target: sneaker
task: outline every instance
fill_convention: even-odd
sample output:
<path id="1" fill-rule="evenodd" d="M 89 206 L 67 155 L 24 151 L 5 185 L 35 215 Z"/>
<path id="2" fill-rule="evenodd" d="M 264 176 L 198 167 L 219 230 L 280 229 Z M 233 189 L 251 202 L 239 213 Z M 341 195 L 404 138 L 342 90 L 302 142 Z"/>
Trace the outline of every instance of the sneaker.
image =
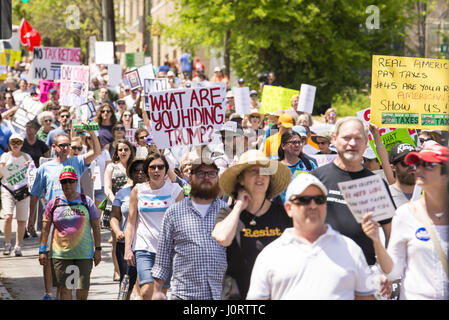
<path id="1" fill-rule="evenodd" d="M 30 238 L 30 236 L 27 231 L 26 229 L 24 235 L 23 239 L 25 239 Z"/>
<path id="2" fill-rule="evenodd" d="M 11 245 L 12 244 L 8 243 L 4 245 L 6 246 L 5 247 L 4 250 L 3 255 L 10 255 L 11 251 Z"/>
<path id="3" fill-rule="evenodd" d="M 43 300 L 54 300 L 51 294 L 46 293 L 43 298 Z"/>
<path id="4" fill-rule="evenodd" d="M 16 257 L 20 257 L 22 256 L 21 247 L 19 246 L 15 246 L 14 249 L 14 253 Z"/>

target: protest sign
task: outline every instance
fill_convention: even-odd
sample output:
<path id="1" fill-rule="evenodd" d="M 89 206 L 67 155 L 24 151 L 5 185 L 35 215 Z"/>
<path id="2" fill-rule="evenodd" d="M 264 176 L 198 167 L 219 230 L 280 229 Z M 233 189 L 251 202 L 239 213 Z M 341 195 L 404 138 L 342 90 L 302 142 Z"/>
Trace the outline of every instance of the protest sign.
<path id="1" fill-rule="evenodd" d="M 289 89 L 281 87 L 266 85 L 263 86 L 262 98 L 261 103 L 260 110 L 261 114 L 273 112 L 277 110 L 288 110 L 291 106 L 291 100 L 292 96 L 299 94 L 298 90 Z"/>
<path id="2" fill-rule="evenodd" d="M 235 109 L 237 114 L 250 114 L 251 112 L 251 106 L 249 96 L 249 88 L 247 87 L 239 87 L 237 88 L 233 88 L 232 90 L 234 94 Z"/>
<path id="3" fill-rule="evenodd" d="M 10 57 L 7 57 L 7 61 L 9 66 L 14 67 L 16 61 L 21 61 L 21 58 L 22 54 L 20 50 L 5 49 L 5 54 Z"/>
<path id="4" fill-rule="evenodd" d="M 433 59 L 373 55 L 372 67 L 371 108 L 371 122 L 381 127 L 407 128 L 441 130 L 446 130 L 449 123 L 449 60 Z"/>
<path id="5" fill-rule="evenodd" d="M 63 106 L 73 106 L 77 107 L 87 102 L 89 85 L 89 66 L 84 66 L 62 65 L 61 68 L 60 95 L 60 104 Z"/>
<path id="6" fill-rule="evenodd" d="M 96 110 L 94 101 L 87 101 L 87 102 L 81 105 L 77 108 L 75 110 L 75 118 L 77 122 L 86 122 L 93 121 L 94 118 L 96 114 Z"/>
<path id="7" fill-rule="evenodd" d="M 145 60 L 144 52 L 136 52 L 132 53 L 126 53 L 125 56 L 125 66 L 129 68 L 138 67 L 144 65 L 147 60 Z"/>
<path id="8" fill-rule="evenodd" d="M 138 68 L 137 69 L 141 83 L 143 83 L 144 79 L 154 79 L 155 77 L 153 67 L 150 63 L 149 65 L 144 65 Z"/>
<path id="9" fill-rule="evenodd" d="M 301 84 L 299 99 L 298 104 L 297 111 L 308 112 L 306 113 L 312 114 L 314 106 L 314 103 L 316 91 L 316 87 L 306 84 Z"/>
<path id="10" fill-rule="evenodd" d="M 59 100 L 59 83 L 56 83 L 52 81 L 45 80 L 41 80 L 39 84 L 39 100 L 43 103 L 47 102 L 49 99 L 49 93 L 50 89 L 56 88 L 58 91 L 57 95 Z"/>
<path id="11" fill-rule="evenodd" d="M 167 78 L 157 78 L 153 79 L 145 79 L 144 82 L 144 92 L 147 94 L 145 95 L 155 92 L 165 91 L 169 89 L 168 80 Z"/>
<path id="12" fill-rule="evenodd" d="M 176 145 L 202 145 L 212 142 L 212 135 L 215 131 L 220 130 L 225 120 L 226 98 L 226 90 L 224 86 L 217 86 L 212 87 L 191 89 L 178 89 L 174 90 L 150 93 L 145 93 L 145 110 L 150 111 L 150 115 L 152 134 L 154 140 L 159 149 L 165 148 L 169 148 Z"/>
<path id="13" fill-rule="evenodd" d="M 411 146 L 416 146 L 415 142 L 413 140 L 407 130 L 403 128 L 399 128 L 384 134 L 381 137 L 383 144 L 386 148 L 387 152 L 390 152 L 391 148 L 395 145 L 401 143 L 407 143 L 413 145 Z M 380 164 L 382 162 L 381 161 L 377 153 L 374 140 L 370 140 L 369 143 L 372 149 L 377 157 L 379 161 Z"/>
<path id="14" fill-rule="evenodd" d="M 19 108 L 15 113 L 13 118 L 11 124 L 20 129 L 20 131 L 25 131 L 25 127 L 27 122 L 35 119 L 38 114 L 42 112 L 43 104 L 39 101 L 33 100 L 32 96 L 26 96 L 22 101 L 22 103 Z"/>
<path id="15" fill-rule="evenodd" d="M 96 41 L 95 44 L 95 63 L 98 64 L 102 64 L 106 65 L 110 64 L 114 64 L 114 46 L 113 42 L 109 41 Z"/>
<path id="16" fill-rule="evenodd" d="M 69 48 L 47 47 L 33 47 L 33 61 L 29 73 L 30 80 L 42 79 L 43 80 L 54 80 L 52 81 L 60 80 L 60 70 L 62 65 L 80 65 L 80 48 Z"/>
<path id="17" fill-rule="evenodd" d="M 142 86 L 139 75 L 137 69 L 134 69 L 124 74 L 123 83 L 124 81 L 125 86 L 127 86 L 132 90 L 136 89 Z"/>
<path id="18" fill-rule="evenodd" d="M 350 210 L 357 222 L 361 223 L 363 217 L 366 213 L 373 212 L 372 219 L 378 221 L 390 218 L 394 215 L 395 209 L 382 178 L 378 175 L 374 175 L 366 177 L 338 183 L 338 187 Z"/>
<path id="19" fill-rule="evenodd" d="M 108 84 L 110 87 L 114 87 L 119 85 L 121 83 L 122 79 L 122 69 L 120 65 L 116 64 L 111 64 L 109 65 L 108 66 Z"/>
<path id="20" fill-rule="evenodd" d="M 318 167 L 320 167 L 334 161 L 336 159 L 337 155 L 338 154 L 309 154 L 309 156 L 315 159 L 317 163 Z"/>

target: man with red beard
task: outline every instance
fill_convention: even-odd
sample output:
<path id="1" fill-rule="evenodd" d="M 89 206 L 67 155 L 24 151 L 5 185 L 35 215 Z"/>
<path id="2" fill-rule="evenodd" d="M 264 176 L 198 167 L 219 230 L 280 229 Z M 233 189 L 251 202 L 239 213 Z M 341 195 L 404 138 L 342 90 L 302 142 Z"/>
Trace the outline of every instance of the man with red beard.
<path id="1" fill-rule="evenodd" d="M 408 202 L 412 197 L 415 185 L 415 169 L 413 165 L 409 165 L 404 162 L 405 156 L 410 152 L 415 152 L 417 151 L 415 147 L 409 144 L 405 143 L 401 143 L 393 146 L 390 152 L 389 159 L 393 173 L 396 179 L 395 183 L 389 186 L 392 197 L 396 207 L 400 207 L 403 204 Z"/>
<path id="2" fill-rule="evenodd" d="M 154 282 L 153 300 L 160 299 L 168 299 L 162 291 L 165 279 L 170 276 L 170 269 L 173 275 L 171 300 L 219 300 L 221 296 L 223 277 L 227 267 L 226 248 L 219 245 L 211 236 L 215 221 L 216 215 L 220 209 L 226 207 L 226 203 L 218 198 L 220 190 L 218 183 L 218 168 L 215 163 L 207 162 L 200 158 L 192 159 L 191 177 L 190 181 L 191 185 L 190 197 L 183 200 L 171 206 L 166 212 L 162 222 L 162 228 L 159 239 L 155 263 L 152 270 Z"/>

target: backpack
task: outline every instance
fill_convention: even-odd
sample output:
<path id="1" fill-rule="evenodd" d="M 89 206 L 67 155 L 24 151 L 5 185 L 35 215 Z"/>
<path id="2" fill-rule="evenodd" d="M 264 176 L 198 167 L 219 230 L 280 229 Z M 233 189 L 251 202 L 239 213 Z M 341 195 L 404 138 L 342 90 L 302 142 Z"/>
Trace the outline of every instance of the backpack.
<path id="1" fill-rule="evenodd" d="M 70 207 L 76 205 L 78 205 L 78 203 L 74 204 L 61 204 L 61 198 L 62 197 L 58 196 L 56 198 L 55 204 L 51 210 L 50 214 L 53 215 L 54 212 L 57 207 L 65 206 L 69 206 Z M 84 194 L 80 194 L 81 199 L 82 201 L 82 205 L 84 205 L 89 212 L 89 208 L 87 204 L 87 200 L 85 195 Z"/>

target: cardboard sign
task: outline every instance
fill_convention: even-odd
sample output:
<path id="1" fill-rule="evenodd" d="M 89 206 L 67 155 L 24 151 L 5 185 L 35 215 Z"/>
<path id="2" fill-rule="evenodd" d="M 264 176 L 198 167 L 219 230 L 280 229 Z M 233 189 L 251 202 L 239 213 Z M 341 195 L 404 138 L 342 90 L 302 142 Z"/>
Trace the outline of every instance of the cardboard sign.
<path id="1" fill-rule="evenodd" d="M 343 182 L 337 183 L 343 197 L 347 203 L 349 209 L 358 223 L 361 223 L 363 217 L 366 213 L 373 212 L 372 219 L 376 221 L 384 220 L 392 217 L 395 212 L 395 208 L 388 193 L 385 185 L 382 179 L 379 175 L 375 175 L 367 177 Z"/>
<path id="2" fill-rule="evenodd" d="M 9 66 L 14 67 L 16 61 L 21 61 L 22 52 L 20 50 L 16 50 L 6 49 L 5 50 L 6 55 L 9 55 L 9 60 L 8 58 Z"/>
<path id="3" fill-rule="evenodd" d="M 387 152 L 390 152 L 391 148 L 395 145 L 401 143 L 407 143 L 413 145 L 411 146 L 416 146 L 415 142 L 413 140 L 407 130 L 408 129 L 400 128 L 384 134 L 381 137 L 383 143 L 386 148 Z M 376 155 L 379 161 L 380 164 L 382 162 L 381 161 L 377 153 L 374 140 L 370 140 L 369 143 L 372 149 Z"/>
<path id="4" fill-rule="evenodd" d="M 133 145 L 137 147 L 137 142 L 135 138 L 135 132 L 138 130 L 134 128 L 129 128 L 131 129 L 125 129 L 125 139 L 127 140 Z"/>
<path id="5" fill-rule="evenodd" d="M 240 87 L 238 88 L 233 88 L 232 90 L 234 94 L 235 109 L 237 114 L 250 114 L 251 112 L 251 107 L 249 93 L 249 87 Z"/>
<path id="6" fill-rule="evenodd" d="M 80 48 L 69 48 L 47 47 L 35 47 L 33 50 L 33 61 L 29 73 L 30 80 L 31 79 L 53 80 L 52 81 L 60 80 L 60 70 L 62 65 L 80 65 L 80 55 L 81 53 Z"/>
<path id="7" fill-rule="evenodd" d="M 176 145 L 194 145 L 198 146 L 210 143 L 214 132 L 220 129 L 225 121 L 226 99 L 226 90 L 224 86 L 212 86 L 214 87 L 191 89 L 178 89 L 174 90 L 150 93 L 145 93 L 145 110 L 150 111 L 150 115 L 152 136 L 159 149 L 165 148 L 169 148 Z"/>
<path id="8" fill-rule="evenodd" d="M 314 103 L 316 91 L 316 87 L 306 84 L 301 84 L 300 93 L 297 110 L 300 111 L 306 112 L 310 114 L 312 114 L 314 106 Z"/>
<path id="9" fill-rule="evenodd" d="M 264 85 L 263 88 L 261 104 L 260 108 L 260 112 L 263 114 L 273 112 L 277 110 L 287 110 L 291 108 L 291 100 L 292 96 L 299 94 L 298 90 L 289 89 L 281 87 L 266 85 Z"/>
<path id="10" fill-rule="evenodd" d="M 371 110 L 371 122 L 381 127 L 409 128 L 435 130 L 446 130 L 449 123 L 449 61 L 447 60 L 374 55 L 372 65 Z"/>
<path id="11" fill-rule="evenodd" d="M 77 108 L 75 110 L 75 117 L 77 122 L 89 122 L 93 121 L 96 114 L 95 102 L 93 101 L 87 101 L 87 102 L 81 105 Z"/>
<path id="12" fill-rule="evenodd" d="M 42 103 L 43 103 L 47 102 L 49 99 L 49 93 L 50 89 L 56 88 L 58 90 L 57 92 L 57 96 L 59 100 L 59 83 L 56 83 L 52 81 L 45 80 L 41 80 L 39 84 L 39 93 L 40 91 L 39 98 Z"/>
<path id="13" fill-rule="evenodd" d="M 108 66 L 108 85 L 112 87 L 119 86 L 122 80 L 122 69 L 120 65 L 116 64 L 111 64 L 109 65 Z"/>
<path id="14" fill-rule="evenodd" d="M 60 96 L 60 104 L 63 106 L 73 106 L 77 107 L 87 102 L 89 85 L 89 66 L 84 66 L 62 65 L 61 68 Z"/>
<path id="15" fill-rule="evenodd" d="M 20 131 L 25 131 L 25 127 L 27 122 L 32 120 L 36 118 L 38 114 L 42 112 L 43 104 L 39 101 L 33 100 L 31 96 L 26 96 L 22 101 L 22 103 L 19 108 L 15 113 L 13 118 L 11 124 L 20 129 Z"/>
<path id="16" fill-rule="evenodd" d="M 95 63 L 98 64 L 103 64 L 107 65 L 110 64 L 114 64 L 114 46 L 113 42 L 109 41 L 96 41 L 95 44 Z"/>
<path id="17" fill-rule="evenodd" d="M 166 78 L 156 78 L 154 79 L 144 79 L 144 91 L 146 95 L 155 92 L 165 91 L 169 90 L 168 79 Z"/>
<path id="18" fill-rule="evenodd" d="M 149 60 L 145 60 L 144 52 L 136 52 L 134 53 L 126 53 L 125 56 L 125 66 L 129 68 L 138 67 L 139 67 L 145 64 L 146 63 L 144 62 Z"/>
<path id="19" fill-rule="evenodd" d="M 320 167 L 334 161 L 337 157 L 337 154 L 309 154 L 307 155 L 315 159 L 317 162 L 318 167 Z"/>
<path id="20" fill-rule="evenodd" d="M 123 81 L 125 85 L 126 86 L 127 86 L 132 90 L 133 90 L 143 86 L 141 84 L 139 75 L 137 69 L 136 69 L 125 73 L 124 76 Z"/>

